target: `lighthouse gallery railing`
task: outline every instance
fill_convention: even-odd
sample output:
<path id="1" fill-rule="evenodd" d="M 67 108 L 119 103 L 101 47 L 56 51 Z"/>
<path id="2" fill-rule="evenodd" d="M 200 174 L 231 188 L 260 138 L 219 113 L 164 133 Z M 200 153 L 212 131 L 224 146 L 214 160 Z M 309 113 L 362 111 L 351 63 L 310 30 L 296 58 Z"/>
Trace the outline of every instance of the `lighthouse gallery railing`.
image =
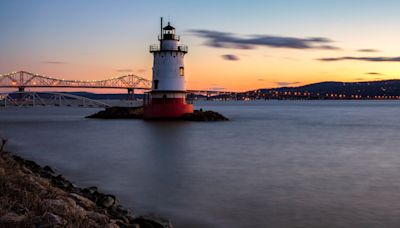
<path id="1" fill-rule="evenodd" d="M 163 51 L 179 51 L 187 53 L 188 51 L 188 46 L 186 45 L 180 45 L 175 49 L 164 49 L 163 47 Z M 154 45 L 151 45 L 149 49 L 151 53 L 152 52 L 157 52 L 161 51 L 160 45 L 156 44 L 152 44 Z"/>

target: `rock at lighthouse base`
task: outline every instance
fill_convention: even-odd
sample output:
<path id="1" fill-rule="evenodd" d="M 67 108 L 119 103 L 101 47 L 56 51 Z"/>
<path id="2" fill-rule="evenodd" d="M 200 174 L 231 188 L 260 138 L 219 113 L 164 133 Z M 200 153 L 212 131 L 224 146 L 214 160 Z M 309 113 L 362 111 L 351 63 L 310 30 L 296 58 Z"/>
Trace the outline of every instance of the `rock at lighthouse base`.
<path id="1" fill-rule="evenodd" d="M 196 110 L 192 113 L 189 113 L 182 115 L 180 119 L 188 121 L 228 121 L 229 119 L 221 114 L 217 112 L 212 111 L 208 111 Z"/>
<path id="2" fill-rule="evenodd" d="M 86 117 L 86 118 L 109 119 L 143 119 L 143 107 L 111 107 L 104 110 L 94 114 Z M 177 118 L 167 119 L 157 119 L 160 120 L 172 120 L 193 121 L 228 121 L 228 118 L 219 113 L 214 111 L 210 111 L 194 110 L 194 113 L 187 113 Z"/>
<path id="3" fill-rule="evenodd" d="M 143 117 L 143 108 L 142 106 L 138 107 L 120 107 L 114 106 L 116 107 L 109 107 L 102 111 L 100 111 L 96 113 L 86 117 L 87 118 L 108 119 L 142 119 Z"/>

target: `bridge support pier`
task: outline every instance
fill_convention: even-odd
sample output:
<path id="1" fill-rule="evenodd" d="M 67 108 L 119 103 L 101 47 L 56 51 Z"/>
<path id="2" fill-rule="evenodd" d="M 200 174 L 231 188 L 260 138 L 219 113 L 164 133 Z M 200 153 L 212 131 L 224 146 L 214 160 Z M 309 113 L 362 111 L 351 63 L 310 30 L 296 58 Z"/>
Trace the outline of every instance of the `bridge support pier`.
<path id="1" fill-rule="evenodd" d="M 135 100 L 135 97 L 134 88 L 130 88 L 126 89 L 128 90 L 128 100 L 132 100 L 131 101 Z"/>
<path id="2" fill-rule="evenodd" d="M 187 93 L 186 97 L 186 101 L 190 103 L 193 103 L 194 99 L 195 98 L 194 93 Z"/>
<path id="3" fill-rule="evenodd" d="M 25 92 L 25 87 L 18 87 L 18 92 Z"/>
<path id="4" fill-rule="evenodd" d="M 207 91 L 206 94 L 206 100 L 211 100 L 211 96 L 210 92 Z"/>

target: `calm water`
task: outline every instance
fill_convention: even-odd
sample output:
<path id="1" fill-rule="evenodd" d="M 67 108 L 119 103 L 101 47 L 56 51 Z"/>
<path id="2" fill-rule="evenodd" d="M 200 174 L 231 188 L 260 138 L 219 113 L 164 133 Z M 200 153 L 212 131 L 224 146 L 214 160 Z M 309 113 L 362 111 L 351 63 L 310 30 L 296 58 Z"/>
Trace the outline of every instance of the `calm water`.
<path id="1" fill-rule="evenodd" d="M 169 122 L 146 122 L 139 120 L 89 120 L 82 117 L 96 111 L 95 109 L 64 108 L 14 108 L 0 109 L 0 134 L 10 139 L 9 149 L 26 157 L 55 167 L 78 185 L 85 186 L 99 186 L 101 190 L 116 194 L 125 206 L 132 208 L 138 214 L 152 212 L 172 219 L 176 227 L 396 227 L 400 225 L 400 102 L 365 101 L 262 101 L 258 102 L 210 102 L 198 103 L 197 107 L 216 110 L 231 118 L 231 122 L 209 123 Z"/>

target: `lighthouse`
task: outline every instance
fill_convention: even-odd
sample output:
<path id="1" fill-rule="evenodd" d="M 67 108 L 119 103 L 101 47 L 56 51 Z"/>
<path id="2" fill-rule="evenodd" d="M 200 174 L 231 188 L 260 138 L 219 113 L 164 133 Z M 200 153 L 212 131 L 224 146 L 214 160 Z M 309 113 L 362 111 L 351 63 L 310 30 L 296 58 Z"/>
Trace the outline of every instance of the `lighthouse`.
<path id="1" fill-rule="evenodd" d="M 180 38 L 179 36 L 175 34 L 175 28 L 168 22 L 167 26 L 163 27 L 163 22 L 161 17 L 161 33 L 158 38 L 159 44 L 150 46 L 150 53 L 152 53 L 154 58 L 152 72 L 152 91 L 145 96 L 144 111 L 144 118 L 149 119 L 160 119 L 177 118 L 186 113 L 193 113 L 193 105 L 187 103 L 186 97 L 185 78 L 184 56 L 187 54 L 188 50 L 187 46 L 179 44 Z"/>

